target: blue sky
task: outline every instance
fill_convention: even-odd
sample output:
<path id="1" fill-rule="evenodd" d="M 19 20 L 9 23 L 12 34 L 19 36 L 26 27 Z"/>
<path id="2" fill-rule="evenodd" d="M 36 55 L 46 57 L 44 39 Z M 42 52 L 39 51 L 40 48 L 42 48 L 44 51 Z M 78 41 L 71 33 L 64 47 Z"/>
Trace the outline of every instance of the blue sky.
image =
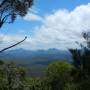
<path id="1" fill-rule="evenodd" d="M 28 36 L 28 39 L 25 45 L 25 42 L 24 45 L 21 45 L 22 48 L 36 49 L 51 48 L 56 48 L 61 45 L 62 48 L 64 48 L 65 43 L 68 43 L 65 34 L 67 31 L 63 34 L 63 36 L 60 34 L 64 39 L 62 39 L 63 43 L 59 41 L 60 37 L 55 36 L 54 33 L 55 32 L 56 34 L 56 31 L 59 33 L 62 31 L 63 33 L 64 31 L 64 29 L 70 25 L 66 26 L 68 25 L 65 24 L 68 18 L 69 16 L 71 19 L 72 25 L 74 23 L 74 26 L 72 28 L 75 26 L 75 22 L 77 21 L 73 20 L 73 19 L 80 16 L 81 14 L 82 18 L 80 20 L 78 19 L 80 22 L 79 24 L 78 22 L 78 27 L 82 27 L 79 25 L 82 25 L 81 21 L 83 21 L 84 17 L 83 18 L 84 14 L 83 15 L 84 11 L 86 16 L 87 15 L 85 18 L 86 22 L 84 27 L 83 25 L 83 30 L 84 29 L 89 29 L 88 21 L 87 22 L 86 18 L 88 19 L 89 17 L 89 9 L 88 11 L 90 4 L 89 6 L 90 0 L 34 0 L 34 4 L 26 16 L 27 17 L 22 18 L 18 18 L 13 24 L 5 24 L 1 29 L 0 33 L 2 38 L 4 38 L 4 42 L 6 43 L 7 42 L 6 46 L 7 45 L 11 44 L 9 42 L 13 41 L 12 44 L 13 43 L 15 43 L 17 41 L 21 39 L 25 36 Z M 82 29 L 82 28 L 76 28 L 77 32 L 78 30 L 81 32 L 74 37 L 73 36 L 74 40 L 69 41 L 69 45 L 71 45 L 73 46 L 74 42 L 71 41 L 77 40 L 78 36 L 77 38 L 76 36 L 80 34 L 82 32 L 78 29 Z M 54 23 L 57 22 L 61 24 L 60 25 L 63 25 L 62 28 L 58 28 L 58 30 L 54 31 L 59 25 L 57 26 L 56 25 L 58 24 Z M 52 30 L 53 32 L 48 32 L 51 30 L 46 31 L 46 29 L 51 29 L 49 28 L 53 29 Z M 42 34 L 43 33 L 45 28 L 45 33 L 47 32 L 47 34 Z M 5 38 L 9 38 L 9 39 L 5 41 Z M 51 23 L 50 21 L 49 23 L 49 18 L 52 21 Z M 69 31 L 70 33 L 69 29 L 71 30 L 69 26 L 68 32 Z M 58 17 L 60 20 L 62 21 L 58 21 Z M 82 12 L 80 13 L 78 13 L 78 11 Z M 46 41 L 46 37 L 48 37 L 48 38 Z M 54 27 L 53 28 L 54 24 L 56 27 Z M 51 35 L 51 37 L 47 36 L 50 35 Z M 26 45 L 26 44 L 30 44 L 31 45 Z M 15 38 L 13 39 L 11 40 L 11 38 Z M 51 38 L 50 41 L 48 39 Z M 76 46 L 78 45 L 74 46 L 74 47 L 78 47 Z M 44 39 L 41 40 L 41 38 L 42 38 Z M 39 38 L 38 39 L 38 40 L 35 39 Z M 14 39 L 16 41 L 14 42 Z M 77 16 L 76 14 L 77 11 Z M 71 16 L 73 17 L 72 19 Z M 42 31 L 40 30 L 43 29 Z M 41 33 L 36 33 L 39 32 Z M 16 38 L 18 37 L 19 39 Z M 82 42 L 81 38 L 80 39 Z M 54 44 L 56 45 L 51 45 Z M 46 47 L 49 46 L 51 47 Z M 80 10 L 78 9 L 82 9 Z M 86 8 L 86 12 L 85 10 Z M 67 18 L 65 18 L 66 16 Z M 72 37 L 71 35 L 70 37 Z M 40 41 L 39 40 L 40 37 Z M 11 41 L 9 41 L 10 39 Z M 30 43 L 29 41 L 30 39 Z M 66 45 L 65 47 L 67 47 Z M 52 19 L 53 18 L 55 19 Z M 64 20 L 65 19 L 65 22 Z M 53 21 L 56 21 L 54 22 Z M 42 36 L 44 37 L 41 37 Z M 76 40 L 75 38 L 76 37 Z"/>

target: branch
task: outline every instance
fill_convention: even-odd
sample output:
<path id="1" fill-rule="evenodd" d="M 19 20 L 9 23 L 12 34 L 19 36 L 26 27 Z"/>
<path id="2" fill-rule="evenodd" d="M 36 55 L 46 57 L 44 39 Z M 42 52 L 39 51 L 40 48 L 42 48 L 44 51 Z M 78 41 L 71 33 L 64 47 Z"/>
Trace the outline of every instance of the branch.
<path id="1" fill-rule="evenodd" d="M 27 39 L 27 37 L 24 38 L 24 39 L 20 41 L 15 44 L 8 47 L 1 50 L 0 49 L 0 53 L 1 53 L 7 50 L 16 46 L 21 43 Z"/>

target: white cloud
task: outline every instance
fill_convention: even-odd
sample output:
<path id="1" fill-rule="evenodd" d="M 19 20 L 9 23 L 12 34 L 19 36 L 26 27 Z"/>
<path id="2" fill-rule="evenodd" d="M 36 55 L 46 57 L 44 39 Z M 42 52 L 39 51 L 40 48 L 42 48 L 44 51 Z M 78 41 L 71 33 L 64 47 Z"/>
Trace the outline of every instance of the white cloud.
<path id="1" fill-rule="evenodd" d="M 42 25 L 37 27 L 37 28 L 33 30 L 33 35 L 29 38 L 26 40 L 24 44 L 22 44 L 22 47 L 26 48 L 29 49 L 27 48 L 34 49 L 40 49 L 57 48 L 61 49 L 64 48 L 74 48 L 79 46 L 74 42 L 78 41 L 82 43 L 85 40 L 82 37 L 81 33 L 84 31 L 90 31 L 90 4 L 86 4 L 88 5 L 82 5 L 77 7 L 72 11 L 71 12 L 67 10 L 61 10 L 61 9 L 56 11 L 52 14 L 48 15 L 44 17 Z M 34 17 L 31 13 L 31 17 L 30 15 L 27 16 L 27 20 L 38 20 L 36 21 L 42 20 L 42 18 L 35 15 Z M 19 40 L 17 39 L 19 38 L 15 37 L 16 40 Z M 7 39 L 9 38 L 6 38 L 7 42 L 8 41 Z M 12 41 L 12 36 L 11 39 Z"/>
<path id="2" fill-rule="evenodd" d="M 77 7 L 72 11 L 71 12 L 67 10 L 58 10 L 54 12 L 54 13 L 47 16 L 45 18 L 43 22 L 43 25 L 39 27 L 35 30 L 34 31 L 34 37 L 33 35 L 32 40 L 35 44 L 37 49 L 38 48 L 66 48 L 64 47 L 68 48 L 72 48 L 70 47 L 74 48 L 79 46 L 74 42 L 78 41 L 82 43 L 85 40 L 82 37 L 82 32 L 90 30 L 90 4 L 86 4 L 88 5 L 82 5 Z"/>
<path id="3" fill-rule="evenodd" d="M 29 21 L 42 21 L 44 19 L 42 17 L 36 14 L 32 13 L 28 13 L 24 18 L 24 20 Z"/>

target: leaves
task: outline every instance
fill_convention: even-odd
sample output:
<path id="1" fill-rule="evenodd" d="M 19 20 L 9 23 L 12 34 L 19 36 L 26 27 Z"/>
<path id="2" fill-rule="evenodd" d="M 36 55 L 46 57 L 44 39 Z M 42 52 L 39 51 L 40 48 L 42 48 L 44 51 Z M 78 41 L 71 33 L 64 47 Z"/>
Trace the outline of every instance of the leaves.
<path id="1" fill-rule="evenodd" d="M 13 23 L 15 20 L 17 16 L 21 16 L 22 17 L 26 15 L 28 11 L 28 9 L 32 6 L 33 2 L 33 0 L 2 0 L 0 4 L 0 27 L 2 27 L 4 23 L 7 23 L 5 22 L 9 23 Z"/>

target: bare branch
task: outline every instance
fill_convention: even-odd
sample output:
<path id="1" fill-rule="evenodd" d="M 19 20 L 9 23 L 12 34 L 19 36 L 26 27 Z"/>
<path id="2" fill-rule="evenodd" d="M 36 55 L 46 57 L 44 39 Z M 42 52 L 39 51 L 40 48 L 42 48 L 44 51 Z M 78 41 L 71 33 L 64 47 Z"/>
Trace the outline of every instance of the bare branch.
<path id="1" fill-rule="evenodd" d="M 27 35 L 23 40 L 20 41 L 15 44 L 5 48 L 1 50 L 0 49 L 0 53 L 1 53 L 7 50 L 16 46 L 21 43 L 27 39 Z"/>

